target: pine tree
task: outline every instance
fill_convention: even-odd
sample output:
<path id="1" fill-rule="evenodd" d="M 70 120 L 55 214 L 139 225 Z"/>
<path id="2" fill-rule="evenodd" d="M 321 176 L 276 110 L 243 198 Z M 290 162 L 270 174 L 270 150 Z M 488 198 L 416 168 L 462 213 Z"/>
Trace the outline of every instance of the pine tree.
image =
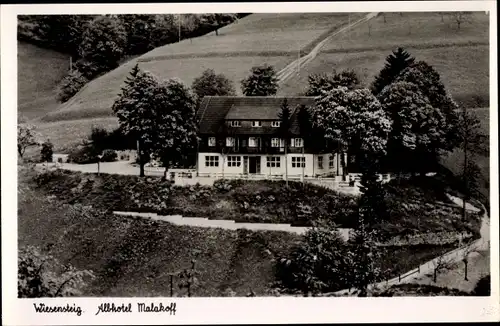
<path id="1" fill-rule="evenodd" d="M 386 212 L 384 190 L 381 183 L 378 178 L 379 160 L 376 155 L 370 155 L 366 153 L 361 160 L 362 175 L 361 182 L 359 203 L 358 222 L 352 237 L 350 240 L 351 244 L 351 252 L 353 265 L 351 281 L 353 287 L 359 291 L 359 296 L 364 297 L 368 295 L 368 286 L 380 280 L 381 276 L 381 271 L 378 265 L 382 253 L 378 244 L 380 237 L 376 229 L 378 222 L 383 219 Z"/>
<path id="2" fill-rule="evenodd" d="M 386 63 L 384 67 L 376 77 L 371 87 L 371 90 L 374 95 L 378 95 L 387 85 L 391 84 L 400 73 L 414 62 L 415 60 L 409 53 L 402 48 L 399 48 L 391 54 L 386 58 Z"/>

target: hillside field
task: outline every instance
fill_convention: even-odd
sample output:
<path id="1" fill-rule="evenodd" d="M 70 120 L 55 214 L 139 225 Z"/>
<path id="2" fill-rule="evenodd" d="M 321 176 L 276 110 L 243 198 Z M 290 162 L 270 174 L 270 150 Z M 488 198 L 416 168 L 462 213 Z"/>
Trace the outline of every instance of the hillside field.
<path id="1" fill-rule="evenodd" d="M 65 76 L 69 68 L 69 57 L 61 53 L 43 48 L 24 42 L 18 42 L 18 109 L 19 113 L 28 119 L 31 119 L 42 116 L 57 108 L 59 104 L 56 100 L 55 95 L 55 89 L 60 80 Z"/>
<path id="2" fill-rule="evenodd" d="M 353 69 L 361 79 L 362 84 L 368 87 L 383 67 L 387 56 L 398 46 L 402 46 L 418 61 L 423 60 L 433 66 L 440 75 L 443 82 L 456 101 L 468 107 L 478 107 L 489 106 L 489 16 L 482 12 L 473 14 L 470 23 L 464 23 L 459 32 L 447 14 L 441 22 L 441 15 L 437 13 L 424 13 L 414 12 L 401 15 L 397 13 L 386 13 L 386 24 L 382 15 L 355 27 L 351 31 L 332 38 L 325 46 L 318 57 L 300 70 L 300 75 L 290 79 L 279 89 L 279 94 L 304 94 L 307 88 L 307 77 L 312 74 Z M 409 26 L 413 27 L 410 35 L 408 30 Z"/>
<path id="3" fill-rule="evenodd" d="M 345 24 L 349 19 L 348 14 L 330 13 L 312 13 L 310 14 L 256 14 L 245 17 L 237 22 L 220 29 L 219 36 L 211 34 L 160 47 L 132 60 L 88 84 L 69 101 L 63 104 L 55 111 L 43 117 L 43 121 L 48 122 L 107 116 L 112 115 L 110 108 L 129 72 L 137 62 L 142 69 L 150 71 L 161 78 L 179 78 L 188 85 L 206 69 L 210 68 L 225 75 L 232 80 L 237 91 L 241 94 L 239 81 L 247 76 L 253 66 L 267 63 L 274 66 L 279 71 L 296 58 L 298 48 L 304 49 L 322 39 L 332 31 Z"/>

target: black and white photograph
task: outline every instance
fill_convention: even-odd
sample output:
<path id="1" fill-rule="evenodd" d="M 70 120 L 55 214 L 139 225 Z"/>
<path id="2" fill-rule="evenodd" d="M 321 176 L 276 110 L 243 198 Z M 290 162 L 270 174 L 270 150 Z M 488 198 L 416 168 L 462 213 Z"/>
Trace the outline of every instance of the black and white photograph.
<path id="1" fill-rule="evenodd" d="M 9 231 L 2 212 L 2 229 L 14 238 L 18 300 L 30 300 L 30 313 L 101 317 L 108 313 L 147 312 L 174 315 L 184 298 L 298 298 L 340 300 L 347 298 L 430 297 L 488 297 L 498 304 L 498 185 L 498 157 L 497 129 L 490 130 L 497 117 L 496 79 L 492 86 L 491 64 L 496 31 L 496 3 L 477 0 L 479 10 L 461 9 L 450 0 L 446 6 L 398 10 L 383 2 L 364 6 L 352 2 L 349 10 L 310 10 L 305 2 L 295 10 L 266 10 L 266 3 L 254 3 L 255 12 L 243 9 L 199 12 L 89 10 L 63 12 L 31 11 L 16 14 L 17 81 L 12 87 L 15 107 L 4 108 L 5 65 L 2 61 L 2 168 L 7 158 L 4 143 L 15 141 L 4 136 L 7 109 L 17 123 L 17 149 L 8 154 L 18 184 L 2 182 L 2 203 L 12 192 L 18 215 L 8 218 L 16 227 Z M 89 312 L 67 299 L 102 298 Z M 125 298 L 143 298 L 127 305 Z"/>

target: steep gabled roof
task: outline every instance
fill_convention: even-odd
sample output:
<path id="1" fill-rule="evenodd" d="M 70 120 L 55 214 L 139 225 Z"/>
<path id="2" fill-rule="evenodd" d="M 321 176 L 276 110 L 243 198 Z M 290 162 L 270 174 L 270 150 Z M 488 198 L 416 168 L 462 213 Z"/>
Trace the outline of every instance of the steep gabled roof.
<path id="1" fill-rule="evenodd" d="M 202 134 L 210 134 L 217 133 L 225 120 L 277 120 L 284 99 L 286 98 L 289 106 L 292 112 L 292 133 L 297 133 L 298 129 L 297 115 L 296 108 L 301 105 L 308 107 L 314 105 L 314 97 L 277 97 L 273 96 L 265 97 L 262 96 L 250 97 L 209 96 L 203 98 L 198 111 L 199 131 Z"/>

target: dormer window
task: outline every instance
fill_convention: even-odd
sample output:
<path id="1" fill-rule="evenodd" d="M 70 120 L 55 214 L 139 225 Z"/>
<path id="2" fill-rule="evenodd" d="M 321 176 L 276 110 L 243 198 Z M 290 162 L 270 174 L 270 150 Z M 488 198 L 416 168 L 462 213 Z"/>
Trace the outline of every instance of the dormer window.
<path id="1" fill-rule="evenodd" d="M 234 120 L 235 121 L 230 121 L 230 126 L 233 127 L 240 127 L 240 121 Z"/>
<path id="2" fill-rule="evenodd" d="M 234 147 L 235 143 L 235 141 L 234 137 L 226 137 L 226 147 Z"/>
<path id="3" fill-rule="evenodd" d="M 276 128 L 280 127 L 281 123 L 280 121 L 272 121 L 271 124 L 271 126 Z"/>
<path id="4" fill-rule="evenodd" d="M 252 121 L 252 127 L 261 127 L 262 125 L 261 121 Z"/>
<path id="5" fill-rule="evenodd" d="M 211 147 L 215 147 L 216 145 L 216 138 L 214 137 L 209 137 L 208 140 L 208 146 Z"/>

